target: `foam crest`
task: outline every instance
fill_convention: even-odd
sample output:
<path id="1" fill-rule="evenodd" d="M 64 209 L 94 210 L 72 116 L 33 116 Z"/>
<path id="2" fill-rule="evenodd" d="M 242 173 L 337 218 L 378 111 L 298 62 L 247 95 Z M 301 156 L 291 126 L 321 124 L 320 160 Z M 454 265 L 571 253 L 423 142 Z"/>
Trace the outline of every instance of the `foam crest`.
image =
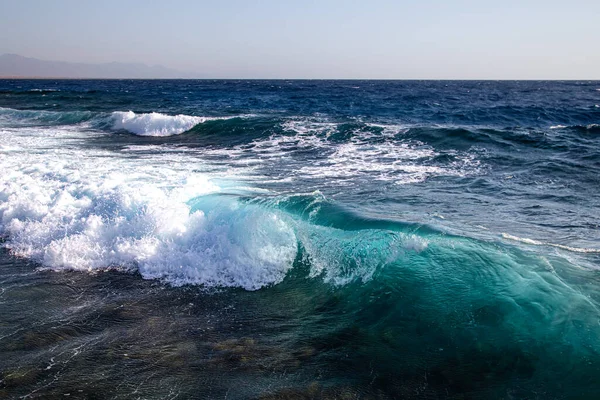
<path id="1" fill-rule="evenodd" d="M 33 130 L 22 135 L 11 135 L 15 148 L 0 160 L 0 165 L 6 173 L 0 177 L 0 232 L 6 239 L 5 245 L 16 255 L 29 258 L 50 269 L 95 271 L 113 267 L 138 270 L 143 277 L 163 279 L 175 285 L 192 284 L 223 287 L 240 287 L 251 290 L 280 282 L 292 266 L 297 253 L 297 242 L 294 231 L 284 215 L 252 204 L 243 204 L 234 198 L 219 195 L 221 188 L 205 175 L 191 170 L 191 158 L 178 159 L 159 154 L 142 159 L 123 157 L 107 151 L 79 149 L 68 144 L 76 139 Z M 55 148 L 52 152 L 39 152 L 49 147 Z"/>
<path id="2" fill-rule="evenodd" d="M 320 150 L 325 157 L 307 165 L 302 165 L 297 171 L 301 176 L 323 179 L 349 180 L 365 178 L 402 184 L 418 183 L 435 176 L 463 176 L 479 172 L 480 162 L 471 154 L 452 151 L 447 154 L 455 160 L 450 163 L 439 164 L 434 161 L 441 153 L 419 142 L 402 139 L 395 140 L 394 136 L 405 133 L 407 128 L 401 125 L 365 124 L 368 128 L 376 128 L 378 132 L 364 131 L 349 131 L 350 139 L 341 143 L 332 142 L 328 139 L 340 128 L 339 124 L 312 121 L 294 120 L 286 122 L 283 126 L 285 130 L 296 132 L 295 136 L 278 138 L 276 143 L 272 140 L 271 146 L 282 147 L 286 145 Z"/>
<path id="3" fill-rule="evenodd" d="M 125 112 L 112 112 L 113 128 L 126 130 L 137 135 L 148 136 L 166 136 L 177 135 L 187 131 L 199 124 L 211 119 L 212 118 L 184 115 L 182 114 L 173 116 L 154 112 L 137 114 L 131 111 Z"/>

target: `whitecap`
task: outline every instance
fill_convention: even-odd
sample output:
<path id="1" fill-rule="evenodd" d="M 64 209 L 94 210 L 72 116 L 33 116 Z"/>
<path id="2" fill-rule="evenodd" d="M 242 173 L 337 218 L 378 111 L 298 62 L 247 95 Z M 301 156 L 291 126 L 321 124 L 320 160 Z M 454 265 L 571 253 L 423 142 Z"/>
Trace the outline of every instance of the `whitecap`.
<path id="1" fill-rule="evenodd" d="M 173 116 L 154 112 L 137 114 L 131 111 L 125 112 L 112 112 L 113 128 L 126 130 L 137 135 L 148 136 L 168 136 L 180 134 L 199 124 L 211 119 L 206 117 L 192 116 L 182 114 Z"/>

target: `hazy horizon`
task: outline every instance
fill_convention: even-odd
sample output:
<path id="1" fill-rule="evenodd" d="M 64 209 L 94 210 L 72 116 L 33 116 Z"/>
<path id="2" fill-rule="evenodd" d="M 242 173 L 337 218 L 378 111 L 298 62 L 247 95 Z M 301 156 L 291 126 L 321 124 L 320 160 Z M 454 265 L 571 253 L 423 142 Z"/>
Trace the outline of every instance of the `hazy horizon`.
<path id="1" fill-rule="evenodd" d="M 336 0 L 298 4 L 282 4 L 272 1 L 253 4 L 239 1 L 229 1 L 218 5 L 182 0 L 169 3 L 150 4 L 137 0 L 121 3 L 111 0 L 98 4 L 84 3 L 68 0 L 48 3 L 37 0 L 5 1 L 0 18 L 0 54 L 9 53 L 42 60 L 91 64 L 112 63 L 139 63 L 151 66 L 158 65 L 203 78 L 278 79 L 400 79 L 535 80 L 600 79 L 600 54 L 589 47 L 600 39 L 596 23 L 600 14 L 600 3 L 578 0 L 568 3 L 532 1 L 526 4 L 512 0 L 498 4 L 460 0 L 451 5 L 440 1 L 427 1 L 416 5 L 377 0 L 368 4 L 348 3 Z"/>

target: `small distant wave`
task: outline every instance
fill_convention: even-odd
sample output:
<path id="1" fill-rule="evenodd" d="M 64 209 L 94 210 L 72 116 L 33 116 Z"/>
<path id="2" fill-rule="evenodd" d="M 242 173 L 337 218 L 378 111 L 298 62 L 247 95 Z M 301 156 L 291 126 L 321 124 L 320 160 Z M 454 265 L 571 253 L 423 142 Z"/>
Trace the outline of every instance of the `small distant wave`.
<path id="1" fill-rule="evenodd" d="M 56 111 L 34 110 L 20 110 L 0 107 L 0 124 L 5 125 L 30 126 L 51 125 L 65 125 L 76 124 L 88 121 L 95 117 L 97 114 L 87 111 L 70 111 L 60 112 Z"/>
<path id="2" fill-rule="evenodd" d="M 60 92 L 60 89 L 41 88 L 40 88 L 29 89 L 30 92 L 37 92 L 44 93 L 49 92 L 47 93 L 54 92 Z"/>
<path id="3" fill-rule="evenodd" d="M 527 244 L 539 246 L 548 246 L 558 248 L 569 251 L 573 252 L 582 253 L 587 253 L 600 254 L 600 249 L 586 248 L 581 248 L 569 246 L 547 242 L 540 241 L 528 238 L 523 238 L 505 233 L 501 233 L 503 238 Z"/>
<path id="4" fill-rule="evenodd" d="M 182 114 L 173 116 L 154 112 L 137 114 L 131 111 L 125 112 L 112 112 L 113 124 L 113 129 L 122 129 L 137 135 L 146 136 L 168 136 L 177 135 L 187 131 L 195 126 L 208 120 L 213 120 L 219 118 L 213 118 L 184 115 Z"/>
<path id="5" fill-rule="evenodd" d="M 0 94 L 15 96 L 30 96 L 37 97 L 41 95 L 43 96 L 47 94 L 58 94 L 58 92 L 63 92 L 59 89 L 45 88 L 32 88 L 34 89 L 22 90 L 0 90 Z"/>
<path id="6" fill-rule="evenodd" d="M 600 124 L 595 124 L 591 123 L 593 124 L 581 125 L 568 125 L 570 126 L 562 125 L 556 125 L 550 126 L 550 129 L 554 130 L 559 129 L 569 129 L 577 131 L 588 132 L 593 132 L 600 129 Z"/>

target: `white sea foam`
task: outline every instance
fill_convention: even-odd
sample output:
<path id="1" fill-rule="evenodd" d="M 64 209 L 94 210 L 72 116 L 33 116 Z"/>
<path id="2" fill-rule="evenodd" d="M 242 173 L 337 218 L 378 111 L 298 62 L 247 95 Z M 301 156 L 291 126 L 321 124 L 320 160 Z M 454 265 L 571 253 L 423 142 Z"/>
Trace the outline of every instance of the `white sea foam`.
<path id="1" fill-rule="evenodd" d="M 279 134 L 257 139 L 249 144 L 224 149 L 218 148 L 206 148 L 202 150 L 202 156 L 216 163 L 222 162 L 244 172 L 246 176 L 258 173 L 261 168 L 280 171 L 279 181 L 297 178 L 308 179 L 335 179 L 337 184 L 354 179 L 366 178 L 393 182 L 401 184 L 420 182 L 432 176 L 462 176 L 477 170 L 478 162 L 473 156 L 462 153 L 455 163 L 443 166 L 425 165 L 440 154 L 431 148 L 416 142 L 400 142 L 368 143 L 376 136 L 391 136 L 401 132 L 403 128 L 398 125 L 389 126 L 377 125 L 381 129 L 381 133 L 361 132 L 349 141 L 340 143 L 329 139 L 336 132 L 339 124 L 309 119 L 293 119 L 282 124 L 282 128 L 289 134 Z M 302 162 L 295 166 L 294 154 L 300 153 Z M 315 158 L 306 163 L 306 156 Z"/>
<path id="2" fill-rule="evenodd" d="M 512 235 L 506 233 L 502 233 L 503 238 L 531 245 L 542 246 L 548 246 L 558 248 L 569 251 L 579 253 L 595 253 L 600 254 L 600 249 L 588 248 L 583 248 L 564 245 L 547 242 L 532 239 L 528 238 L 524 238 Z"/>
<path id="3" fill-rule="evenodd" d="M 0 232 L 6 239 L 5 245 L 16 255 L 29 258 L 55 270 L 71 269 L 91 271 L 113 267 L 137 269 L 144 278 L 162 278 L 174 284 L 200 284 L 208 286 L 234 286 L 252 290 L 282 281 L 297 253 L 297 239 L 286 217 L 278 212 L 240 203 L 235 199 L 217 195 L 223 189 L 207 175 L 194 171 L 198 167 L 193 157 L 158 153 L 141 158 L 100 150 L 81 149 L 76 146 L 83 138 L 62 130 L 21 130 L 1 130 L 2 141 L 11 143 L 11 152 L 2 153 L 0 166 L 4 172 L 0 177 Z"/>
<path id="4" fill-rule="evenodd" d="M 208 120 L 217 119 L 213 118 L 184 115 L 177 115 L 173 116 L 154 112 L 137 114 L 131 111 L 125 112 L 117 111 L 112 114 L 114 129 L 122 129 L 138 135 L 147 136 L 168 136 L 180 134 L 187 131 L 193 127 Z"/>
<path id="5" fill-rule="evenodd" d="M 409 129 L 406 125 L 390 124 L 385 124 L 367 123 L 366 125 L 370 127 L 379 128 L 382 130 L 381 135 L 386 136 L 394 136 L 401 133 L 406 133 Z"/>
<path id="6" fill-rule="evenodd" d="M 596 124 L 589 124 L 585 126 L 586 129 L 591 130 L 596 128 L 600 126 L 600 125 Z M 557 125 L 555 126 L 551 126 L 550 129 L 561 129 L 568 128 L 567 126 L 561 125 Z M 600 106 L 596 105 L 596 107 L 600 107 Z"/>
<path id="7" fill-rule="evenodd" d="M 455 162 L 444 165 L 436 165 L 430 161 L 441 154 L 432 148 L 415 141 L 409 142 L 391 141 L 387 139 L 383 142 L 374 143 L 370 141 L 378 135 L 388 137 L 405 132 L 406 127 L 399 125 L 368 124 L 368 126 L 381 128 L 381 133 L 361 132 L 346 142 L 338 144 L 327 140 L 335 131 L 337 124 L 300 120 L 292 120 L 283 125 L 285 129 L 295 132 L 295 136 L 275 138 L 268 144 L 268 148 L 296 147 L 301 146 L 310 149 L 319 149 L 328 154 L 326 158 L 300 167 L 296 172 L 303 177 L 324 178 L 332 178 L 337 180 L 338 184 L 343 180 L 350 180 L 361 177 L 401 184 L 418 183 L 435 176 L 463 176 L 478 172 L 480 164 L 472 154 L 454 152 Z"/>

